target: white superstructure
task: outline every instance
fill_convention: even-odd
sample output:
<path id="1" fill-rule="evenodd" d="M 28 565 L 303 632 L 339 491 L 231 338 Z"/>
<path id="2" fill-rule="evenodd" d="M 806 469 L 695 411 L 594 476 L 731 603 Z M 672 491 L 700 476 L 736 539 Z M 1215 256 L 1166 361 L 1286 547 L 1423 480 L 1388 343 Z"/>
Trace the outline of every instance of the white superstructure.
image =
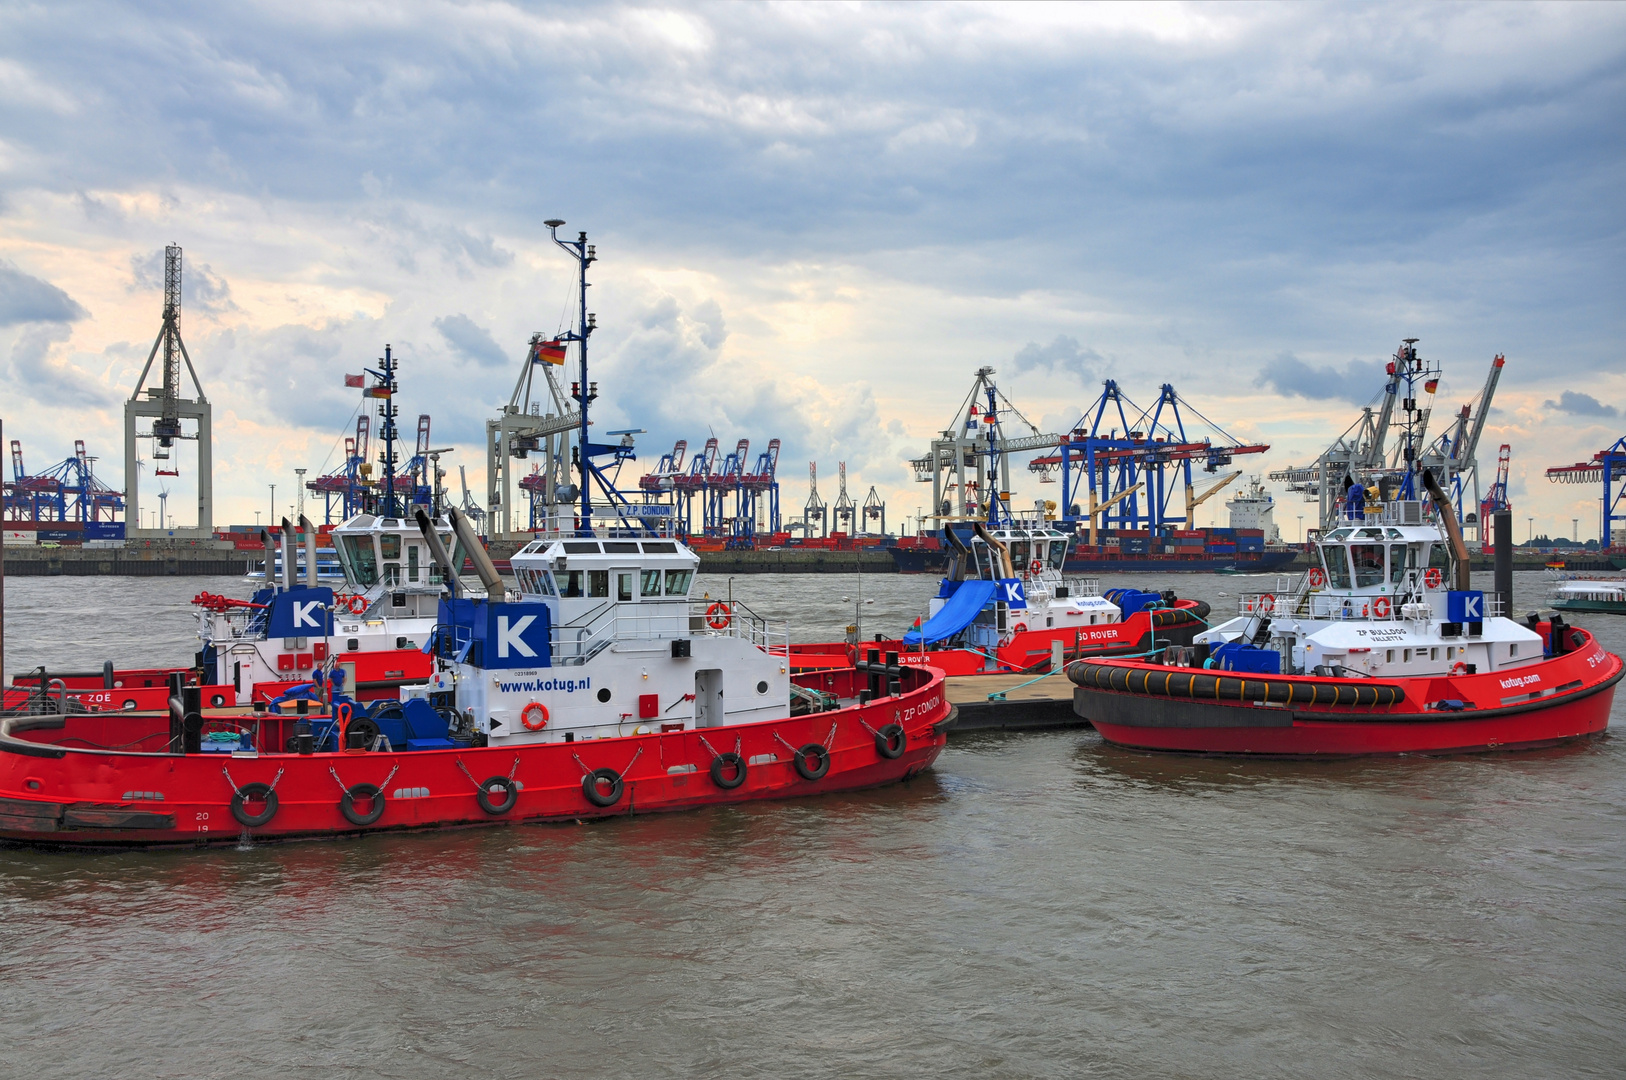
<path id="1" fill-rule="evenodd" d="M 1315 565 L 1295 580 L 1284 580 L 1276 592 L 1244 595 L 1240 615 L 1195 637 L 1201 645 L 1252 644 L 1280 655 L 1276 673 L 1395 678 L 1519 669 L 1544 659 L 1544 638 L 1533 629 L 1502 617 L 1497 600 L 1478 591 L 1452 589 L 1454 568 L 1445 534 L 1423 502 L 1395 502 L 1379 513 L 1334 529 L 1318 540 Z M 1522 686 L 1515 676 L 1509 687 Z"/>
<path id="2" fill-rule="evenodd" d="M 1250 478 L 1248 488 L 1225 503 L 1229 516 L 1229 527 L 1233 529 L 1256 529 L 1264 531 L 1264 540 L 1267 545 L 1281 545 L 1280 530 L 1273 520 L 1274 499 L 1269 491 L 1265 489 L 1259 477 Z"/>

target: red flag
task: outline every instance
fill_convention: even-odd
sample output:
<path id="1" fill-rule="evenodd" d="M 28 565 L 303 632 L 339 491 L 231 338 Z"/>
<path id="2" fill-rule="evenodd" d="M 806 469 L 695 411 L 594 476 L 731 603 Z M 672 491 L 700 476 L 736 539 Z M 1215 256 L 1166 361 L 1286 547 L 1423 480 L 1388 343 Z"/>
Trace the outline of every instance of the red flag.
<path id="1" fill-rule="evenodd" d="M 352 375 L 346 374 L 344 384 L 347 387 L 362 388 L 365 384 L 365 379 L 363 375 Z"/>

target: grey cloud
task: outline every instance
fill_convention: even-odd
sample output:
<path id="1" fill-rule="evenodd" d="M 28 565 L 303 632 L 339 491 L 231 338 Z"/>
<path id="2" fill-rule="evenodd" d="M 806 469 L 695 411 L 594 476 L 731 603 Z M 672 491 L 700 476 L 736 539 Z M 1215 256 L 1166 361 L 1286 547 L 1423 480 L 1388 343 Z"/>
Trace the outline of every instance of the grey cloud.
<path id="1" fill-rule="evenodd" d="M 1605 404 L 1588 394 L 1565 390 L 1557 402 L 1550 400 L 1545 401 L 1545 407 L 1577 416 L 1604 418 L 1612 418 L 1621 414 L 1615 406 Z"/>
<path id="2" fill-rule="evenodd" d="M 114 399 L 107 389 L 70 364 L 51 358 L 52 347 L 69 338 L 69 329 L 60 323 L 37 322 L 23 328 L 13 343 L 8 359 L 6 381 L 9 392 L 44 406 L 82 409 L 112 404 Z"/>
<path id="3" fill-rule="evenodd" d="M 0 259 L 0 327 L 28 323 L 70 323 L 86 317 L 88 313 L 62 289 L 46 281 L 26 273 L 8 261 Z"/>
<path id="4" fill-rule="evenodd" d="M 1095 349 L 1081 346 L 1077 339 L 1064 335 L 1059 335 L 1046 346 L 1031 341 L 1016 353 L 1014 359 L 1018 373 L 1032 371 L 1042 368 L 1054 374 L 1065 373 L 1074 375 L 1081 384 L 1088 385 L 1094 382 L 1106 361 Z"/>
<path id="5" fill-rule="evenodd" d="M 690 316 L 699 328 L 701 341 L 709 349 L 715 350 L 721 348 L 729 334 L 720 305 L 715 299 L 707 299 L 695 307 Z"/>
<path id="6" fill-rule="evenodd" d="M 460 356 L 480 366 L 495 367 L 507 364 L 509 359 L 489 331 L 461 313 L 449 316 L 436 318 L 432 324 Z"/>
<path id="7" fill-rule="evenodd" d="M 1383 366 L 1378 362 L 1351 360 L 1342 370 L 1336 366 L 1312 367 L 1291 354 L 1285 352 L 1265 364 L 1254 381 L 1255 387 L 1270 388 L 1285 396 L 1297 396 L 1312 400 L 1340 400 L 1359 405 L 1370 401 L 1381 392 L 1384 384 Z"/>

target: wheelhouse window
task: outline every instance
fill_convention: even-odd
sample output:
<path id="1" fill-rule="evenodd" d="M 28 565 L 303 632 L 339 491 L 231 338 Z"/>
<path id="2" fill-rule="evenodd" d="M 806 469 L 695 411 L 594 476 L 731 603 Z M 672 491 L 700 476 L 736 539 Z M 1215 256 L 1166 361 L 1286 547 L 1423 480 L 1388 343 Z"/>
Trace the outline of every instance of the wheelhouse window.
<path id="1" fill-rule="evenodd" d="M 584 586 L 585 572 L 581 570 L 568 570 L 559 572 L 556 576 L 560 590 L 560 596 L 567 598 L 579 598 L 584 596 Z"/>
<path id="2" fill-rule="evenodd" d="M 689 591 L 693 572 L 689 570 L 666 570 L 665 575 L 665 592 L 667 596 L 687 596 Z"/>
<path id="3" fill-rule="evenodd" d="M 1321 554 L 1329 585 L 1333 589 L 1350 589 L 1351 577 L 1345 548 L 1341 545 L 1328 544 L 1321 547 Z"/>
<path id="4" fill-rule="evenodd" d="M 610 575 L 608 570 L 588 570 L 588 593 L 591 598 L 609 598 L 609 579 Z"/>
<path id="5" fill-rule="evenodd" d="M 382 558 L 386 560 L 399 559 L 401 550 L 401 538 L 399 534 L 391 533 L 384 533 L 379 536 Z"/>
<path id="6" fill-rule="evenodd" d="M 1027 569 L 1030 559 L 1030 543 L 1026 540 L 1013 540 L 1010 545 L 1010 550 L 1013 564 L 1019 571 Z"/>
<path id="7" fill-rule="evenodd" d="M 1065 537 L 1059 537 L 1052 540 L 1049 545 L 1048 560 L 1052 569 L 1059 571 L 1063 569 L 1068 545 Z"/>
<path id="8" fill-rule="evenodd" d="M 1354 569 L 1355 587 L 1359 588 L 1381 584 L 1384 580 L 1384 546 L 1380 544 L 1352 544 L 1349 549 Z"/>
<path id="9" fill-rule="evenodd" d="M 354 573 L 356 584 L 364 587 L 376 584 L 378 580 L 377 562 L 371 536 L 343 536 L 340 541 L 348 555 L 348 561 Z"/>
<path id="10" fill-rule="evenodd" d="M 640 596 L 645 597 L 659 597 L 661 593 L 662 572 L 657 569 L 643 569 L 640 574 Z"/>
<path id="11" fill-rule="evenodd" d="M 1403 544 L 1391 544 L 1389 551 L 1390 564 L 1389 573 L 1389 582 L 1394 585 L 1399 585 L 1403 582 L 1407 566 L 1408 546 Z"/>
<path id="12" fill-rule="evenodd" d="M 634 598 L 633 582 L 634 578 L 634 573 L 630 571 L 621 571 L 616 573 L 616 601 L 621 602 L 631 602 Z"/>

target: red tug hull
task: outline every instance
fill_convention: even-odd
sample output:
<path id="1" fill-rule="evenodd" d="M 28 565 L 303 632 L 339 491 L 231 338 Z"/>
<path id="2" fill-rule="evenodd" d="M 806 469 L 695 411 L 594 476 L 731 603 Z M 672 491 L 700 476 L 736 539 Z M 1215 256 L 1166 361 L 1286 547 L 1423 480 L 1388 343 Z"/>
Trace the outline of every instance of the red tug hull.
<path id="1" fill-rule="evenodd" d="M 1055 642 L 1062 643 L 1064 660 L 1147 652 L 1156 645 L 1185 644 L 1206 625 L 1196 613 L 1197 601 L 1182 599 L 1167 608 L 1139 612 L 1120 622 L 1087 626 L 1064 626 L 1030 629 L 1013 634 L 1010 641 L 990 654 L 969 648 L 928 648 L 924 651 L 895 638 L 861 643 L 856 647 L 844 642 L 793 644 L 789 647 L 789 662 L 792 673 L 823 671 L 848 667 L 859 658 L 859 651 L 897 652 L 899 665 L 937 668 L 950 677 L 989 674 L 1021 674 L 1048 670 Z"/>
<path id="2" fill-rule="evenodd" d="M 905 780 L 931 766 L 944 746 L 950 713 L 940 671 L 904 671 L 901 694 L 835 710 L 770 721 L 604 739 L 448 750 L 298 753 L 135 753 L 87 749 L 116 740 L 163 744 L 169 718 L 105 713 L 45 718 L 45 723 L 0 738 L 0 839 L 53 846 L 110 848 L 318 838 L 381 831 L 607 817 L 847 791 Z M 797 679 L 798 683 L 843 697 L 854 696 L 867 678 L 850 669 Z M 747 761 L 742 784 L 725 789 L 712 778 L 711 759 L 732 752 Z M 587 776 L 596 770 L 613 770 L 620 785 L 614 804 L 597 806 L 588 796 Z M 813 780 L 799 772 L 794 752 L 812 742 L 827 750 L 827 772 Z M 507 809 L 487 809 L 481 790 L 499 776 L 516 782 L 517 794 Z M 256 784 L 275 790 L 275 810 L 265 824 L 243 824 L 272 804 L 233 798 Z M 895 723 L 907 736 L 897 757 L 888 757 L 878 732 Z M 343 797 L 363 784 L 378 787 L 378 802 Z M 375 821 L 360 826 L 351 816 L 382 809 Z M 215 712 L 210 720 L 234 719 Z"/>
<path id="3" fill-rule="evenodd" d="M 1197 694 L 1183 693 L 1186 670 L 1132 661 L 1105 661 L 1071 673 L 1075 683 L 1074 710 L 1111 743 L 1137 749 L 1211 754 L 1314 758 L 1411 753 L 1440 754 L 1547 746 L 1595 735 L 1607 728 L 1616 686 L 1624 672 L 1621 658 L 1603 650 L 1589 633 L 1579 630 L 1576 650 L 1531 666 L 1467 675 L 1375 680 L 1203 673 Z M 1405 698 L 1390 705 L 1316 706 L 1300 705 L 1341 686 L 1346 688 L 1399 686 Z M 1251 685 L 1254 691 L 1222 700 L 1204 693 L 1221 682 Z M 1281 697 L 1281 688 L 1290 686 L 1289 702 L 1258 700 Z"/>

